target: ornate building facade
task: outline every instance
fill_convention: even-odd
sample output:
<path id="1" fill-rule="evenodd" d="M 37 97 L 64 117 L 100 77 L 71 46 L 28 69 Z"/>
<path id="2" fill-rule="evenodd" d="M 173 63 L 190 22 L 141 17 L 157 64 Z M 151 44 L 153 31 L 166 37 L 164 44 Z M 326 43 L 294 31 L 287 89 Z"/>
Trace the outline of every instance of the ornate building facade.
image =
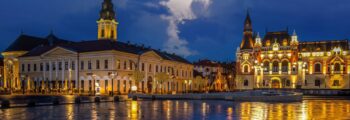
<path id="1" fill-rule="evenodd" d="M 15 91 L 51 93 L 60 93 L 101 94 L 109 94 L 113 93 L 126 94 L 132 91 L 137 91 L 145 93 L 164 93 L 185 92 L 190 88 L 188 83 L 193 79 L 193 65 L 185 59 L 175 54 L 153 49 L 143 45 L 139 45 L 117 41 L 117 22 L 116 17 L 111 0 L 104 0 L 100 14 L 100 18 L 97 23 L 98 25 L 98 33 L 97 31 L 98 40 L 75 42 L 61 39 L 52 34 L 44 38 L 30 36 L 21 34 L 10 47 L 3 52 L 5 69 L 5 88 Z"/>
<path id="2" fill-rule="evenodd" d="M 300 42 L 295 31 L 290 35 L 288 30 L 272 32 L 267 32 L 264 37 L 260 37 L 259 33 L 253 33 L 252 22 L 248 13 L 244 23 L 243 39 L 240 46 L 237 50 L 236 55 L 237 61 L 236 65 L 237 69 L 236 83 L 238 89 L 261 89 L 278 88 L 293 89 L 297 88 L 306 89 L 349 89 L 350 85 L 349 81 L 350 69 L 350 64 L 349 45 L 348 40 L 333 40 L 309 42 Z"/>

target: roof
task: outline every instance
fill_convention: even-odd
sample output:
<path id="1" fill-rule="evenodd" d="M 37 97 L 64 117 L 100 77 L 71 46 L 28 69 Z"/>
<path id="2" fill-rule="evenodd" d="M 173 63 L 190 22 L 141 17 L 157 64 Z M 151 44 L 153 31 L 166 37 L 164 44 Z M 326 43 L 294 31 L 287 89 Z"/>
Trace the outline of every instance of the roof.
<path id="1" fill-rule="evenodd" d="M 21 57 L 39 56 L 52 49 L 57 47 L 61 47 L 79 53 L 102 51 L 114 50 L 128 53 L 140 55 L 146 52 L 153 51 L 159 55 L 161 57 L 166 60 L 176 61 L 188 64 L 192 63 L 183 58 L 177 55 L 150 48 L 147 48 L 143 46 L 134 45 L 129 43 L 120 42 L 116 42 L 111 40 L 93 40 L 91 41 L 74 42 L 70 43 L 62 44 L 57 44 L 53 46 L 49 46 L 47 45 L 38 47 L 30 51 Z"/>
<path id="2" fill-rule="evenodd" d="M 300 42 L 299 45 L 299 49 L 301 52 L 316 51 L 329 51 L 335 48 L 335 47 L 339 47 L 343 50 L 349 50 L 349 44 L 348 40 L 320 40 L 322 41 L 306 42 Z"/>
<path id="3" fill-rule="evenodd" d="M 45 38 L 36 37 L 22 34 L 6 49 L 5 50 L 4 52 L 19 51 L 29 51 L 41 45 L 49 45 L 60 44 L 69 42 L 70 41 L 60 39 L 55 36 L 52 34 Z"/>
<path id="4" fill-rule="evenodd" d="M 273 32 L 267 32 L 263 39 L 263 46 L 266 46 L 266 42 L 269 41 L 271 45 L 276 42 L 280 44 L 281 45 L 283 45 L 283 41 L 287 41 L 288 45 L 290 43 L 291 39 L 290 35 L 289 35 L 288 31 L 277 31 Z"/>

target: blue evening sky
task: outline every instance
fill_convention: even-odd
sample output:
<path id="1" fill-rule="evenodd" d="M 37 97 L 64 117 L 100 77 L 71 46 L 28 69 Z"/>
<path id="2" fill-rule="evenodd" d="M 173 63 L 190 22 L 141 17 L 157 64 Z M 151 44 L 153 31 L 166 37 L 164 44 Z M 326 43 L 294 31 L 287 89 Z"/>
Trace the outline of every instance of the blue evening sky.
<path id="1" fill-rule="evenodd" d="M 205 58 L 214 60 L 225 61 L 235 59 L 235 52 L 240 43 L 242 38 L 243 22 L 246 14 L 246 10 L 250 8 L 254 31 L 260 32 L 261 36 L 265 34 L 266 27 L 270 31 L 283 30 L 289 27 L 289 31 L 296 30 L 301 41 L 329 40 L 338 39 L 345 39 L 349 38 L 350 32 L 350 0 L 113 0 L 117 14 L 117 18 L 120 24 L 118 29 L 119 35 L 119 40 L 124 42 L 129 41 L 133 43 L 142 44 L 155 48 L 177 53 L 192 61 Z M 2 0 L 0 3 L 0 50 L 4 50 L 10 44 L 19 36 L 22 30 L 25 34 L 43 37 L 47 36 L 52 29 L 59 38 L 76 41 L 87 40 L 92 40 L 96 39 L 97 33 L 97 26 L 96 21 L 99 16 L 99 11 L 103 0 Z"/>

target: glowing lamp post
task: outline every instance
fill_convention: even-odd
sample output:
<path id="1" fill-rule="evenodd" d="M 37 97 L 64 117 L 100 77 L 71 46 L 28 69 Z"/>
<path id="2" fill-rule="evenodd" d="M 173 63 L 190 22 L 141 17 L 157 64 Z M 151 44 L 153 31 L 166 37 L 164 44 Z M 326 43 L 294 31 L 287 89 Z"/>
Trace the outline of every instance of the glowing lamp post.
<path id="1" fill-rule="evenodd" d="M 135 85 L 131 87 L 131 91 L 132 93 L 136 93 L 137 91 L 137 85 L 136 87 Z"/>

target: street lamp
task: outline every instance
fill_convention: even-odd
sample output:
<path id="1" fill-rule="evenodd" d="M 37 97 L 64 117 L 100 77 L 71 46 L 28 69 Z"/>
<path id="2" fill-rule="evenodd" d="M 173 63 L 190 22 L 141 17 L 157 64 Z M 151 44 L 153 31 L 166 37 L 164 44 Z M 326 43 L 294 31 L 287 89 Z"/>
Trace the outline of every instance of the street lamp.
<path id="1" fill-rule="evenodd" d="M 24 83 L 25 81 L 26 75 L 21 75 L 22 81 L 22 94 L 26 93 L 25 92 L 25 87 Z"/>
<path id="2" fill-rule="evenodd" d="M 117 74 L 118 73 L 114 72 L 110 74 L 111 78 L 112 88 L 112 92 L 111 94 L 113 97 L 114 93 L 114 79 Z"/>
<path id="3" fill-rule="evenodd" d="M 96 89 L 95 84 L 96 84 L 95 80 L 96 76 L 95 74 L 92 75 L 93 79 L 93 94 L 95 97 L 96 93 Z"/>

